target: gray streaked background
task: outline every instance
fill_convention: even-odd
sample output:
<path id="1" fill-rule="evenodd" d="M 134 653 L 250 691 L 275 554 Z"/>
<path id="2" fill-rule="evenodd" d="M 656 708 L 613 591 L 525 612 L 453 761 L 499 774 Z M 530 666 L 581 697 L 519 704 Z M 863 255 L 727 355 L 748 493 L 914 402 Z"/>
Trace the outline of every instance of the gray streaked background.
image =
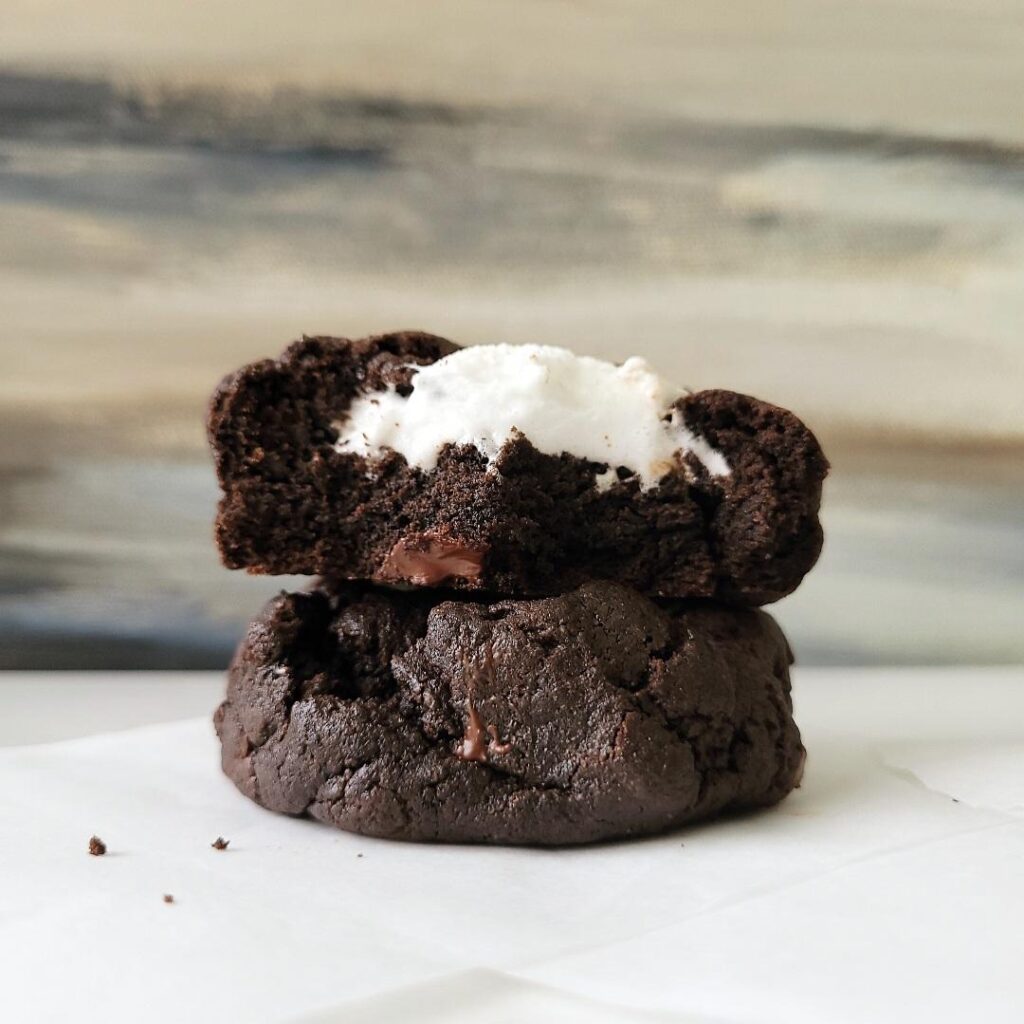
<path id="1" fill-rule="evenodd" d="M 542 341 L 613 359 L 640 353 L 681 384 L 741 389 L 793 408 L 818 431 L 835 465 L 826 493 L 826 554 L 799 592 L 775 607 L 803 663 L 1016 663 L 1024 650 L 1024 10 L 1014 0 L 871 0 L 862 4 L 576 0 L 387 0 L 131 4 L 124 0 L 5 0 L 0 46 L 0 668 L 222 666 L 249 616 L 287 580 L 248 577 L 219 568 L 209 533 L 216 493 L 202 431 L 204 400 L 224 371 L 279 350 L 301 332 L 352 335 L 416 326 L 467 343 Z"/>

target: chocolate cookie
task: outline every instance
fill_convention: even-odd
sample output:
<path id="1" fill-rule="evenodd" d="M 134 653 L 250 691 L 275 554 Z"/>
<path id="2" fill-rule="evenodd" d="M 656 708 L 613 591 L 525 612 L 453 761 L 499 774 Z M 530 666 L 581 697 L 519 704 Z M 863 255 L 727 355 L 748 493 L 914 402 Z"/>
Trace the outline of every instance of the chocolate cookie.
<path id="1" fill-rule="evenodd" d="M 817 515 L 827 463 L 814 436 L 793 414 L 755 399 L 720 389 L 689 394 L 658 379 L 640 359 L 617 366 L 537 346 L 485 346 L 463 349 L 437 337 L 411 332 L 364 339 L 305 338 L 276 359 L 250 364 L 223 381 L 210 404 L 209 433 L 223 493 L 215 532 L 226 565 L 260 573 L 314 574 L 523 596 L 556 594 L 590 579 L 611 579 L 657 597 L 710 597 L 751 606 L 771 602 L 791 592 L 818 558 L 823 537 Z"/>
<path id="2" fill-rule="evenodd" d="M 215 714 L 224 770 L 244 794 L 273 811 L 309 816 L 365 835 L 407 840 L 557 845 L 652 833 L 724 812 L 775 804 L 799 783 L 804 753 L 791 713 L 788 644 L 768 614 L 699 602 L 674 602 L 661 605 L 617 584 L 595 581 L 556 598 L 488 602 L 348 584 L 279 596 L 252 624 L 230 670 L 227 698 Z"/>

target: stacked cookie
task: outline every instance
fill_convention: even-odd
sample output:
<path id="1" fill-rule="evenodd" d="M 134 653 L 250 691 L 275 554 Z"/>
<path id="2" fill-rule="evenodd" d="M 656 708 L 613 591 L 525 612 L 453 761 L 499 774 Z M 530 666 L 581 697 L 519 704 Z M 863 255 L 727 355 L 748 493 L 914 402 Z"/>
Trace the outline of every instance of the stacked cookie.
<path id="1" fill-rule="evenodd" d="M 792 413 L 730 391 L 685 392 L 664 382 L 639 358 L 617 366 L 550 347 L 497 345 L 463 349 L 429 334 L 402 333 L 364 339 L 305 338 L 276 359 L 251 364 L 224 380 L 213 397 L 208 428 L 222 490 L 216 535 L 225 564 L 253 572 L 319 575 L 309 590 L 276 597 L 253 623 L 230 668 L 227 698 L 216 713 L 225 771 L 245 794 L 269 809 L 312 817 L 367 835 L 419 840 L 563 844 L 654 832 L 721 812 L 776 803 L 798 783 L 805 754 L 791 712 L 788 644 L 774 621 L 757 607 L 790 593 L 816 561 L 823 540 L 817 514 L 827 463 L 812 433 Z"/>

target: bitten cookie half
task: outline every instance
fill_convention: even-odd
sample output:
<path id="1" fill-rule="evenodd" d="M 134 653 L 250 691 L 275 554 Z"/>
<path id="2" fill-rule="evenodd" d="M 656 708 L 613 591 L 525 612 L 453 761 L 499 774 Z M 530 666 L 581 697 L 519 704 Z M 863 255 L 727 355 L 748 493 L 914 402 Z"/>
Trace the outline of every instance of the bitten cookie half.
<path id="1" fill-rule="evenodd" d="M 772 602 L 794 590 L 819 555 L 823 538 L 817 512 L 828 464 L 813 434 L 792 413 L 747 396 L 717 389 L 689 394 L 660 380 L 642 360 L 632 358 L 620 366 L 542 346 L 458 346 L 430 335 L 410 332 L 363 339 L 305 338 L 278 358 L 248 365 L 223 381 L 212 400 L 208 428 L 222 492 L 215 534 L 226 565 L 259 573 L 318 575 L 525 596 L 556 594 L 591 579 L 613 580 L 653 596 L 714 598 L 750 606 Z"/>
<path id="2" fill-rule="evenodd" d="M 764 612 L 689 601 L 661 605 L 617 584 L 594 581 L 559 597 L 489 603 L 347 584 L 277 597 L 252 624 L 230 670 L 227 697 L 215 715 L 225 771 L 243 793 L 270 810 L 313 818 L 366 835 L 402 840 L 558 845 L 648 834 L 729 811 L 773 805 L 799 784 L 805 754 L 791 712 L 788 645 L 776 623 Z"/>

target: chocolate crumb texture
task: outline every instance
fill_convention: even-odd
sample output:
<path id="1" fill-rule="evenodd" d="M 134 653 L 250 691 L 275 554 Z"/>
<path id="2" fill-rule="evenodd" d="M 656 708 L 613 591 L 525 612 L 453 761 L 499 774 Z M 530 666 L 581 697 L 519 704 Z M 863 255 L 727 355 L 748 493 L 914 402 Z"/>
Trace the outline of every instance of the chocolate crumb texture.
<path id="1" fill-rule="evenodd" d="M 218 836 L 217 838 L 211 845 L 213 849 L 222 851 L 227 849 L 230 841 Z"/>
<path id="2" fill-rule="evenodd" d="M 101 856 L 106 854 L 107 850 L 106 844 L 97 836 L 93 835 L 89 840 L 88 849 L 89 854 L 95 856 Z"/>
<path id="3" fill-rule="evenodd" d="M 611 580 L 658 598 L 714 598 L 741 605 L 769 604 L 794 590 L 819 557 L 823 537 L 817 513 L 828 464 L 814 435 L 794 414 L 751 397 L 722 390 L 701 391 L 678 399 L 671 412 L 729 465 L 728 475 L 713 475 L 692 455 L 667 465 L 658 486 L 647 490 L 631 468 L 610 466 L 567 453 L 542 453 L 524 434 L 506 442 L 492 462 L 473 445 L 450 443 L 439 452 L 436 467 L 424 471 L 393 451 L 370 457 L 337 448 L 349 406 L 363 394 L 415 388 L 412 366 L 435 363 L 459 347 L 429 334 L 406 332 L 359 340 L 319 337 L 296 343 L 280 358 L 247 365 L 221 383 L 212 401 L 207 427 L 222 492 L 215 533 L 225 566 L 255 573 L 316 575 L 524 597 L 558 595 L 593 579 Z"/>
<path id="4" fill-rule="evenodd" d="M 165 904 L 171 904 L 175 902 L 173 894 L 164 894 L 162 899 Z"/>

